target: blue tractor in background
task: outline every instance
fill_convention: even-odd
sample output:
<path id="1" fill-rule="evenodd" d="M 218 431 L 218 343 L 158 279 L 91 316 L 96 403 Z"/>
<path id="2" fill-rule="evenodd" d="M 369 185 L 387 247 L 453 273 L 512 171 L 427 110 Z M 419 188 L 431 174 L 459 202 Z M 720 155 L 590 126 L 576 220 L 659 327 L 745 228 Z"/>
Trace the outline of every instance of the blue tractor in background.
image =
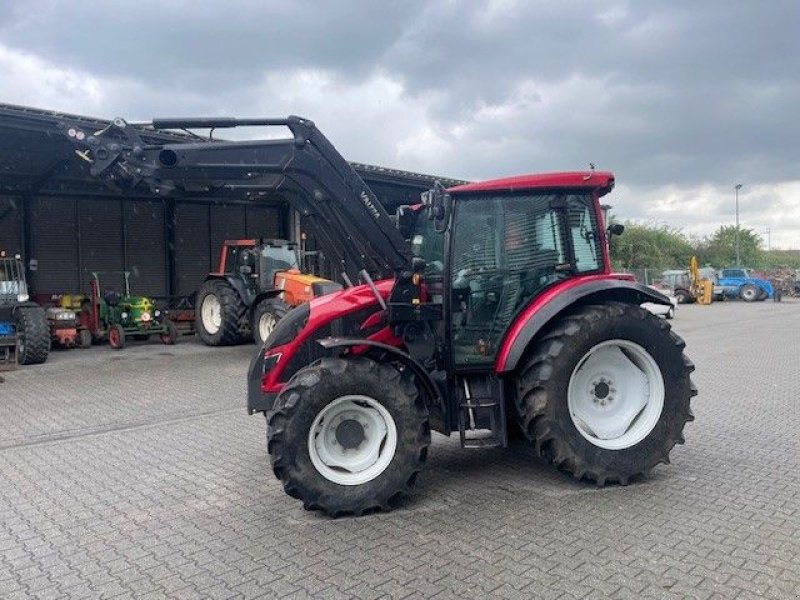
<path id="1" fill-rule="evenodd" d="M 19 256 L 12 258 L 6 258 L 3 252 L 0 252 L 0 365 L 4 363 L 13 365 L 12 360 L 22 365 L 44 363 L 48 357 L 51 341 L 49 324 L 44 310 L 29 299 L 24 268 Z"/>
<path id="2" fill-rule="evenodd" d="M 726 268 L 719 271 L 718 286 L 722 288 L 725 296 L 731 298 L 740 298 L 746 302 L 760 301 L 775 297 L 775 293 L 774 289 L 770 281 L 752 276 L 748 269 L 740 268 Z"/>

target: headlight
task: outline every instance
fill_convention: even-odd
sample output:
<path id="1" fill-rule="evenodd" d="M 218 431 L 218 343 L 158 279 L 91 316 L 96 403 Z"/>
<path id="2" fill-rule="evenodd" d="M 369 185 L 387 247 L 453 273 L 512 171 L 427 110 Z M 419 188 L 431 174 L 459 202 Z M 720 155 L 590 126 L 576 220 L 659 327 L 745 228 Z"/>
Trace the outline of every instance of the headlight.
<path id="1" fill-rule="evenodd" d="M 66 321 L 69 320 L 73 320 L 75 319 L 75 315 L 73 312 L 65 311 L 60 313 L 56 316 L 57 320 L 60 320 Z"/>
<path id="2" fill-rule="evenodd" d="M 26 293 L 22 293 L 17 295 L 17 298 L 18 302 L 27 302 L 29 299 L 29 295 Z"/>
<path id="3" fill-rule="evenodd" d="M 127 312 L 122 312 L 121 314 L 121 318 L 123 319 L 127 319 L 129 315 L 128 314 Z"/>
<path id="4" fill-rule="evenodd" d="M 157 318 L 161 316 L 161 311 L 157 310 L 154 312 L 154 316 Z"/>
<path id="5" fill-rule="evenodd" d="M 149 312 L 143 312 L 141 315 L 141 321 L 144 322 L 149 322 L 152 318 Z"/>

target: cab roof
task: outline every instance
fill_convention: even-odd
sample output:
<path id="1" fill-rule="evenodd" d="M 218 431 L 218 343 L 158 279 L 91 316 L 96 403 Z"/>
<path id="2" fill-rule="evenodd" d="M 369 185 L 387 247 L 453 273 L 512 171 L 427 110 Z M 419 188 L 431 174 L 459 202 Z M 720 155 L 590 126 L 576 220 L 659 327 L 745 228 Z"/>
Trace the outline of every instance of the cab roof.
<path id="1" fill-rule="evenodd" d="M 549 189 L 560 188 L 597 190 L 599 196 L 603 196 L 612 190 L 615 182 L 614 173 L 607 171 L 583 171 L 579 172 L 562 172 L 539 174 L 530 174 L 465 184 L 449 188 L 449 192 L 453 193 L 490 192 L 506 192 L 530 189 Z"/>

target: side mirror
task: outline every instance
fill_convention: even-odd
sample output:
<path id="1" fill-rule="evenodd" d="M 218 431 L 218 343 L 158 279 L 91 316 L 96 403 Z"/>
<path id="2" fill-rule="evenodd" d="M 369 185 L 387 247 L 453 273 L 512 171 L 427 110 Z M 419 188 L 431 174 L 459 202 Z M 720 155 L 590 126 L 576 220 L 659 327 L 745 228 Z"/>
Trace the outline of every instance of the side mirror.
<path id="1" fill-rule="evenodd" d="M 428 218 L 434 221 L 434 229 L 439 233 L 445 232 L 448 227 L 452 204 L 452 199 L 443 186 L 437 181 L 434 185 L 433 189 L 422 193 L 421 198 L 423 204 L 428 211 Z"/>
<path id="2" fill-rule="evenodd" d="M 408 239 L 413 235 L 417 216 L 417 213 L 407 205 L 403 205 L 397 208 L 396 219 L 397 227 L 404 239 Z"/>
<path id="3" fill-rule="evenodd" d="M 617 223 L 613 223 L 608 226 L 607 231 L 608 231 L 609 237 L 621 235 L 625 229 L 624 225 Z"/>

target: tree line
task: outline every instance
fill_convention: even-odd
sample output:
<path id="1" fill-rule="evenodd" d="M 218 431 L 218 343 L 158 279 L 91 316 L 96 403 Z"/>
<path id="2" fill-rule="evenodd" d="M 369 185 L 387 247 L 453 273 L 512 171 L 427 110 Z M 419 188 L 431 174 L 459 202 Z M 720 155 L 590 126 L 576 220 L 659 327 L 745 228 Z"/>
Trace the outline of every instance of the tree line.
<path id="1" fill-rule="evenodd" d="M 611 256 L 614 267 L 618 269 L 662 269 L 687 268 L 691 257 L 696 255 L 701 266 L 720 268 L 736 266 L 736 226 L 722 226 L 710 236 L 700 237 L 689 237 L 680 230 L 668 226 L 625 222 L 625 232 L 620 236 L 613 237 L 611 241 Z M 783 267 L 800 269 L 800 250 L 766 250 L 762 248 L 762 238 L 751 229 L 739 228 L 740 266 L 763 270 Z"/>

